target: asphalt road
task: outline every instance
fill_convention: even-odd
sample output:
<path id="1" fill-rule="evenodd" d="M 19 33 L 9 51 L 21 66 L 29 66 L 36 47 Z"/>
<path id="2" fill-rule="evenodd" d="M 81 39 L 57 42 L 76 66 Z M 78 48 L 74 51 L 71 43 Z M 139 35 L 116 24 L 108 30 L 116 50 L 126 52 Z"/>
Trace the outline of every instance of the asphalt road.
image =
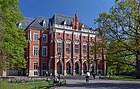
<path id="1" fill-rule="evenodd" d="M 100 79 L 90 80 L 89 83 L 86 83 L 84 79 L 67 79 L 67 85 L 59 87 L 53 88 L 54 89 L 140 89 L 140 82 L 138 81 L 119 81 L 117 80 L 118 81 L 114 80 L 116 81 L 112 80 L 102 80 Z"/>

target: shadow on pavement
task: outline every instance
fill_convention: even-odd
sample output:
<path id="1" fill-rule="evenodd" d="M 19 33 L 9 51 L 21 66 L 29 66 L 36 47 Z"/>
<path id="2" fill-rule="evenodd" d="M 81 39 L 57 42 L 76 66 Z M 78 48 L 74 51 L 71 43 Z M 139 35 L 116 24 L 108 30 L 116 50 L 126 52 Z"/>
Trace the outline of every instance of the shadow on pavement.
<path id="1" fill-rule="evenodd" d="M 105 89 L 140 89 L 140 84 L 139 83 L 121 83 L 121 84 L 116 84 L 116 83 L 80 83 L 78 82 L 77 84 L 68 84 L 65 86 L 64 87 L 71 87 L 71 88 L 74 87 L 75 88 L 78 87 L 78 89 L 80 89 L 80 87 L 82 88 L 83 86 L 84 88 L 91 88 L 91 89 L 98 88 L 99 89 L 105 88 Z M 62 87 L 63 87 L 63 86 Z"/>

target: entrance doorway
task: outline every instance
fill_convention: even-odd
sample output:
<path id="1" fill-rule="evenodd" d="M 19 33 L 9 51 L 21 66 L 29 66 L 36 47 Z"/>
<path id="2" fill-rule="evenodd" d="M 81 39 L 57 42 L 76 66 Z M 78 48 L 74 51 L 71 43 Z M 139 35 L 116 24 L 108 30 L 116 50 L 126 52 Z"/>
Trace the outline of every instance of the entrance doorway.
<path id="1" fill-rule="evenodd" d="M 58 62 L 57 65 L 57 72 L 58 74 L 62 74 L 62 66 L 61 62 Z"/>
<path id="2" fill-rule="evenodd" d="M 68 74 L 72 74 L 72 67 L 70 66 L 72 66 L 69 61 L 68 63 L 67 61 L 66 66 L 66 73 Z"/>
<path id="3" fill-rule="evenodd" d="M 87 66 L 86 62 L 84 62 L 83 67 L 83 72 L 86 73 L 88 69 L 87 70 Z"/>
<path id="4" fill-rule="evenodd" d="M 80 64 L 81 63 L 77 62 L 75 64 L 75 72 L 76 74 L 80 74 Z"/>

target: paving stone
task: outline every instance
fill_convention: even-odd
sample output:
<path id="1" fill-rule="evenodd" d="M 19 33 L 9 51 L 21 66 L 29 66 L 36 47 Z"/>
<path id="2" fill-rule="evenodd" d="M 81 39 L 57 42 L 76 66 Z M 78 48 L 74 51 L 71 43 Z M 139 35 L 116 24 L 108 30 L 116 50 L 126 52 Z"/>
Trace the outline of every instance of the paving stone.
<path id="1" fill-rule="evenodd" d="M 73 78 L 75 79 L 67 79 L 67 85 L 55 88 L 53 89 L 140 89 L 140 82 L 138 81 L 127 81 L 113 80 L 109 80 L 95 79 L 94 80 L 92 79 L 88 82 L 90 83 L 86 83 L 85 79 L 81 78 L 83 79 L 78 78 L 80 79 Z"/>

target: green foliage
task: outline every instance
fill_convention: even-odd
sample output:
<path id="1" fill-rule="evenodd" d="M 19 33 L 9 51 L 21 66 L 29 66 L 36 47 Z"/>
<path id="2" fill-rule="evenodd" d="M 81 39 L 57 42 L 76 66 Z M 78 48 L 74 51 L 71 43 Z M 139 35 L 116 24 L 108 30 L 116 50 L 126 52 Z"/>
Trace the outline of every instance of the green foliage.
<path id="1" fill-rule="evenodd" d="M 100 79 L 106 79 L 113 80 L 117 80 L 130 81 L 140 81 L 140 79 L 137 79 L 132 77 L 128 77 L 116 76 L 100 76 Z"/>
<path id="2" fill-rule="evenodd" d="M 128 74 L 132 72 L 135 66 L 134 60 L 133 53 L 130 52 L 121 47 L 122 46 L 121 43 L 116 41 L 117 42 L 111 42 L 108 46 L 107 55 L 107 59 L 108 73 L 111 74 L 118 74 L 116 75 L 121 74 Z"/>
<path id="3" fill-rule="evenodd" d="M 35 89 L 35 87 L 38 89 L 39 85 L 40 86 L 43 86 L 43 88 L 39 88 L 40 89 L 46 89 L 48 85 L 48 82 L 44 81 L 37 81 L 31 82 L 21 83 L 17 84 L 19 83 L 9 83 L 5 80 L 0 80 L 0 86 L 1 84 L 0 89 L 10 89 L 8 88 L 13 89 Z"/>
<path id="4" fill-rule="evenodd" d="M 54 83 L 53 80 L 46 81 L 44 80 L 36 80 L 32 82 L 17 83 L 10 83 L 6 80 L 0 80 L 0 86 L 1 84 L 0 89 L 10 89 L 8 88 L 13 89 L 45 89 L 53 87 L 51 88 L 53 88 L 59 85 L 57 84 L 59 83 Z M 66 85 L 66 81 L 61 81 L 61 86 Z"/>
<path id="5" fill-rule="evenodd" d="M 21 13 L 18 7 L 18 0 L 0 0 L 0 20 L 2 24 L 1 26 L 0 24 L 0 31 L 2 32 L 0 38 L 1 39 L 0 42 L 0 50 L 1 52 L 0 57 L 0 61 L 3 61 L 2 63 L 0 62 L 0 70 L 5 70 L 8 68 L 6 67 L 13 68 L 17 67 L 20 68 L 25 68 L 25 62 L 26 64 L 24 57 L 24 48 L 26 47 L 26 43 L 27 43 L 25 38 L 25 34 L 24 30 L 17 27 L 16 23 L 21 21 L 24 18 Z"/>
<path id="6" fill-rule="evenodd" d="M 137 67 L 136 61 L 140 59 L 140 39 L 140 7 L 139 9 L 140 1 L 138 0 L 120 0 L 122 1 L 117 0 L 114 6 L 110 8 L 110 12 L 109 13 L 103 12 L 100 14 L 98 19 L 96 19 L 96 23 L 98 24 L 98 28 L 100 29 L 99 34 L 101 34 L 106 37 L 106 42 L 105 42 L 107 53 L 107 55 L 108 69 L 115 74 L 125 72 L 129 72 L 135 67 Z"/>

